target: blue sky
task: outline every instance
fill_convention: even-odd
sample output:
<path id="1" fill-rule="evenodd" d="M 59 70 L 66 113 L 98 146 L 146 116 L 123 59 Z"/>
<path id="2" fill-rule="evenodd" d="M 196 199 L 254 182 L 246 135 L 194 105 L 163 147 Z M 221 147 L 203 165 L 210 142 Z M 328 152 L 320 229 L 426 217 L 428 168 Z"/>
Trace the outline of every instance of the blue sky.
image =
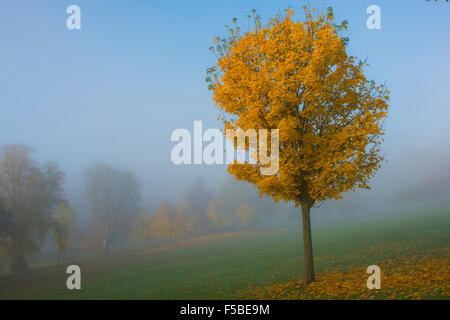
<path id="1" fill-rule="evenodd" d="M 57 160 L 75 186 L 87 165 L 100 161 L 132 169 L 142 178 L 148 204 L 169 198 L 198 176 L 204 176 L 212 186 L 225 176 L 223 167 L 175 167 L 170 160 L 170 151 L 174 144 L 170 140 L 170 133 L 177 128 L 193 129 L 193 120 L 203 120 L 205 128 L 218 126 L 217 115 L 205 82 L 205 69 L 215 62 L 209 50 L 214 35 L 226 35 L 224 25 L 230 24 L 233 17 L 238 17 L 244 29 L 247 24 L 245 17 L 254 7 L 265 20 L 287 7 L 294 7 L 299 16 L 304 1 L 167 1 L 42 0 L 34 1 L 11 0 L 0 2 L 0 140 L 0 144 L 21 143 L 35 147 L 38 160 Z M 337 21 L 345 19 L 349 21 L 350 54 L 368 58 L 370 66 L 367 70 L 368 77 L 380 82 L 386 82 L 391 92 L 391 111 L 386 124 L 387 134 L 383 150 L 391 161 L 387 166 L 385 176 L 395 172 L 406 177 L 428 166 L 433 167 L 443 161 L 440 152 L 449 147 L 450 87 L 450 3 L 421 0 L 388 1 L 384 0 L 348 0 L 344 1 L 310 1 L 317 8 L 333 6 Z M 366 9 L 371 3 L 381 7 L 382 30 L 366 29 Z M 66 25 L 66 8 L 73 3 L 81 7 L 81 30 L 67 30 Z M 400 166 L 406 157 L 412 166 Z M 421 158 L 416 167 L 411 157 Z"/>

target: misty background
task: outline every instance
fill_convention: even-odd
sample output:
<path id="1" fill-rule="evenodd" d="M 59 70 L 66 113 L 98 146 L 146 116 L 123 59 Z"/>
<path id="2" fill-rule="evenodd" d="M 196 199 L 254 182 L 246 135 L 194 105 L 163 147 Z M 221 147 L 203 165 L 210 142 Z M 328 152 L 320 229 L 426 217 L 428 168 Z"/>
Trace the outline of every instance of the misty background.
<path id="1" fill-rule="evenodd" d="M 101 163 L 133 172 L 141 184 L 141 209 L 153 213 L 163 201 L 175 205 L 192 196 L 192 190 L 209 192 L 204 203 L 219 197 L 225 185 L 244 189 L 253 206 L 277 217 L 266 222 L 269 227 L 281 215 L 300 218 L 299 210 L 285 204 L 272 205 L 269 199 L 256 200 L 257 192 L 252 186 L 232 181 L 223 165 L 173 165 L 170 158 L 171 149 L 177 143 L 169 141 L 172 130 L 184 127 L 193 133 L 193 120 L 203 120 L 203 130 L 222 127 L 205 81 L 205 70 L 214 63 L 215 58 L 208 49 L 215 35 L 224 35 L 233 17 L 237 17 L 242 27 L 246 29 L 246 16 L 254 7 L 264 20 L 291 6 L 299 13 L 304 1 L 231 1 L 223 2 L 197 1 L 193 2 L 163 1 L 43 1 L 36 2 L 17 0 L 0 3 L 0 120 L 0 145 L 23 144 L 35 149 L 34 158 L 41 162 L 55 160 L 66 175 L 64 183 L 65 196 L 76 210 L 81 229 L 88 228 L 92 215 L 88 206 L 84 181 L 86 167 Z M 450 102 L 447 95 L 450 85 L 450 25 L 448 4 L 419 1 L 310 1 L 317 8 L 333 6 L 336 21 L 349 20 L 349 53 L 360 58 L 368 58 L 367 78 L 385 83 L 391 92 L 390 113 L 385 123 L 386 135 L 381 150 L 387 160 L 371 183 L 372 190 L 344 194 L 344 200 L 326 202 L 320 210 L 313 210 L 313 220 L 331 222 L 350 216 L 380 215 L 408 210 L 449 205 L 450 175 Z M 366 7 L 374 3 L 381 7 L 382 30 L 366 29 Z M 71 3 L 81 7 L 81 30 L 67 30 L 66 25 L 66 9 Z"/>

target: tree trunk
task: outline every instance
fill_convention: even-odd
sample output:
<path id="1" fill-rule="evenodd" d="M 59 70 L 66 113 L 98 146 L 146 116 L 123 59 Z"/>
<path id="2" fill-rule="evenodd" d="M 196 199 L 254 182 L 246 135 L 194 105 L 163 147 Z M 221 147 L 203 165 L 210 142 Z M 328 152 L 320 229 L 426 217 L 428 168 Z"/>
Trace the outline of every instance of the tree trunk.
<path id="1" fill-rule="evenodd" d="M 305 268 L 306 278 L 306 283 L 310 283 L 315 281 L 314 267 L 313 260 L 312 239 L 311 234 L 310 211 L 310 204 L 306 203 L 301 204 L 302 212 L 303 237 L 304 247 Z"/>

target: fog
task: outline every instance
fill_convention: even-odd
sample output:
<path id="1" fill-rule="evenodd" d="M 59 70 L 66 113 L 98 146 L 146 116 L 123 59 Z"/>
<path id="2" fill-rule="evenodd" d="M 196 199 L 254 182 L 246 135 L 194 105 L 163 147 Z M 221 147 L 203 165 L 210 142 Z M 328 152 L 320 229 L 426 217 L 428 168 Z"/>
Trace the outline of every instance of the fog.
<path id="1" fill-rule="evenodd" d="M 143 3 L 127 7 L 123 4 L 108 4 L 104 1 L 82 2 L 83 24 L 80 31 L 69 31 L 65 27 L 67 1 L 59 2 L 43 1 L 38 4 L 16 1 L 0 4 L 1 69 L 0 86 L 0 145 L 23 144 L 35 149 L 34 158 L 40 161 L 55 160 L 66 175 L 64 182 L 65 195 L 77 212 L 80 223 L 86 227 L 92 215 L 87 202 L 84 175 L 87 167 L 101 163 L 133 172 L 141 183 L 141 208 L 152 213 L 164 202 L 175 204 L 181 203 L 184 195 L 200 178 L 213 197 L 219 193 L 221 185 L 230 178 L 224 165 L 174 165 L 169 157 L 175 143 L 170 140 L 171 133 L 178 128 L 185 128 L 192 132 L 194 120 L 202 120 L 205 128 L 222 128 L 205 80 L 205 69 L 215 62 L 208 50 L 214 35 L 224 33 L 224 26 L 234 16 L 243 17 L 255 6 L 264 17 L 289 5 L 282 3 L 232 3 L 222 10 L 192 3 L 173 8 L 161 3 L 154 9 Z M 413 14 L 407 15 L 399 4 L 386 4 L 382 31 L 369 31 L 364 26 L 364 4 L 343 6 L 332 1 L 338 20 L 349 19 L 350 52 L 358 56 L 367 56 L 370 66 L 367 71 L 369 78 L 386 83 L 391 93 L 390 113 L 385 124 L 386 133 L 381 150 L 387 160 L 371 182 L 372 190 L 344 193 L 344 199 L 325 204 L 313 214 L 331 215 L 350 207 L 361 217 L 408 209 L 408 199 L 399 195 L 410 187 L 419 185 L 450 170 L 450 101 L 447 96 L 450 85 L 450 34 L 436 30 L 450 30 L 448 17 L 439 11 L 421 12 L 411 4 Z"/>

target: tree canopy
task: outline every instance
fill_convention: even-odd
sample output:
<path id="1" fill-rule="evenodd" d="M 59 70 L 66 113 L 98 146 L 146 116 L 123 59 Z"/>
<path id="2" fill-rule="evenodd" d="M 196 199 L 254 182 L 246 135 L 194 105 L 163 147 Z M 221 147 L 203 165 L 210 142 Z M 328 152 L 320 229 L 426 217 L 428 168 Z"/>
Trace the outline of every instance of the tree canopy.
<path id="1" fill-rule="evenodd" d="M 346 41 L 339 33 L 347 27 L 345 22 L 340 25 L 334 24 L 331 12 L 320 14 L 306 8 L 304 21 L 294 21 L 294 11 L 288 9 L 285 15 L 278 15 L 263 27 L 259 17 L 254 14 L 254 28 L 242 34 L 239 28 L 230 29 L 230 37 L 225 39 L 216 38 L 213 49 L 218 55 L 217 65 L 208 70 L 210 85 L 215 103 L 219 109 L 226 128 L 238 130 L 279 128 L 280 162 L 279 174 L 274 176 L 261 175 L 259 168 L 263 164 L 233 164 L 228 169 L 238 179 L 254 183 L 261 192 L 271 196 L 276 200 L 294 201 L 298 206 L 303 201 L 315 202 L 331 198 L 340 198 L 342 193 L 355 188 L 369 188 L 368 180 L 380 166 L 382 158 L 379 154 L 380 137 L 383 133 L 381 124 L 387 113 L 388 93 L 384 86 L 367 80 L 363 73 L 364 62 L 346 53 Z"/>
<path id="2" fill-rule="evenodd" d="M 139 210 L 139 203 L 141 198 L 139 181 L 132 172 L 120 170 L 104 164 L 100 164 L 91 167 L 86 170 L 85 178 L 87 195 L 91 209 L 95 216 L 97 221 L 99 234 L 104 252 L 108 252 L 110 246 L 113 240 L 121 230 L 128 228 L 131 223 L 131 219 Z"/>
<path id="3" fill-rule="evenodd" d="M 12 260 L 11 269 L 16 270 L 21 270 L 26 268 L 25 256 L 38 251 L 45 238 L 51 224 L 51 218 L 57 205 L 63 200 L 63 191 L 61 186 L 64 175 L 59 169 L 56 163 L 50 162 L 38 165 L 31 155 L 34 149 L 21 145 L 5 145 L 0 150 L 0 199 L 4 206 L 4 210 L 9 213 L 10 217 L 7 221 L 8 225 L 8 237 L 2 243 L 4 254 Z"/>
<path id="4" fill-rule="evenodd" d="M 51 225 L 51 233 L 53 237 L 55 244 L 55 248 L 58 254 L 63 254 L 63 261 L 65 258 L 65 253 L 71 245 L 71 240 L 74 240 L 74 236 L 80 232 L 77 228 L 76 216 L 76 212 L 70 205 L 68 201 L 64 201 L 55 209 L 55 213 L 52 218 Z"/>
<path id="5" fill-rule="evenodd" d="M 302 208 L 303 233 L 307 282 L 314 281 L 314 275 L 310 220 L 310 209 L 316 202 L 341 198 L 344 192 L 358 188 L 369 189 L 369 180 L 380 167 L 383 158 L 380 154 L 379 145 L 383 134 L 382 123 L 388 112 L 389 93 L 383 85 L 378 85 L 365 77 L 363 70 L 367 63 L 347 53 L 347 39 L 341 35 L 348 25 L 346 21 L 338 25 L 334 21 L 332 9 L 320 13 L 310 7 L 304 7 L 305 18 L 296 21 L 292 8 L 276 16 L 265 25 L 255 11 L 249 18 L 253 23 L 248 31 L 242 33 L 237 24 L 237 19 L 233 19 L 234 28 L 228 27 L 229 37 L 222 39 L 217 36 L 211 49 L 217 56 L 217 64 L 207 70 L 207 81 L 225 128 L 240 132 L 256 131 L 259 142 L 259 150 L 246 143 L 239 145 L 233 140 L 235 147 L 243 149 L 249 153 L 254 162 L 234 163 L 227 169 L 236 179 L 251 182 L 257 186 L 261 194 L 269 195 L 276 201 L 284 200 Z M 272 150 L 270 138 L 267 148 L 261 144 L 261 134 L 271 134 L 273 129 L 278 129 L 278 134 L 279 170 L 275 175 L 262 175 L 262 169 L 268 166 L 260 160 Z"/>

